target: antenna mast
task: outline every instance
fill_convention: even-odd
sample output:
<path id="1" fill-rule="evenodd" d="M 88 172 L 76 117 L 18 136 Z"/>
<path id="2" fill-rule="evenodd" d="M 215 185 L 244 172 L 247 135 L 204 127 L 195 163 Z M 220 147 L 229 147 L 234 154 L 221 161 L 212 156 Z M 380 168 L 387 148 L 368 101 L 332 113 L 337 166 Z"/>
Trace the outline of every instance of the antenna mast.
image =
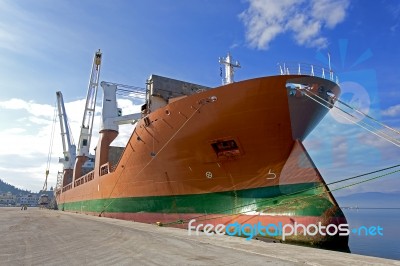
<path id="1" fill-rule="evenodd" d="M 222 85 L 224 85 L 229 84 L 234 82 L 234 67 L 240 68 L 241 67 L 239 62 L 237 61 L 233 63 L 232 61 L 233 61 L 231 56 L 229 52 L 228 53 L 226 58 L 219 58 L 219 63 L 225 65 L 225 78 L 222 79 Z M 221 77 L 222 75 L 222 68 L 221 70 Z"/>
<path id="2" fill-rule="evenodd" d="M 333 80 L 333 70 L 332 72 L 331 63 L 330 54 L 328 51 L 328 61 L 330 76 L 330 80 L 334 81 Z"/>

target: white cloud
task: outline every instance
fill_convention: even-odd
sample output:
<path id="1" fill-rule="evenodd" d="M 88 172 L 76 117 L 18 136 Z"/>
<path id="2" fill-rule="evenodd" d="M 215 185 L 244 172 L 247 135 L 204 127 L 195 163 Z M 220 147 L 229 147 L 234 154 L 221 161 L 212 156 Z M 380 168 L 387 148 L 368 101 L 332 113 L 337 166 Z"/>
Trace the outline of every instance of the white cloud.
<path id="1" fill-rule="evenodd" d="M 385 110 L 382 111 L 382 115 L 390 117 L 396 117 L 400 116 L 400 104 L 396 105 L 390 107 Z"/>
<path id="2" fill-rule="evenodd" d="M 53 118 L 54 114 L 54 106 L 47 105 L 34 103 L 33 101 L 29 101 L 29 102 L 19 99 L 14 98 L 9 100 L 0 102 L 0 108 L 7 109 L 16 110 L 23 109 L 27 111 L 34 116 L 38 117 L 42 117 Z"/>
<path id="3" fill-rule="evenodd" d="M 26 130 L 25 128 L 10 128 L 5 130 L 1 133 L 6 134 L 19 134 L 27 131 Z"/>
<path id="4" fill-rule="evenodd" d="M 230 50 L 231 48 L 231 50 L 236 48 L 240 46 L 240 44 L 236 42 L 235 42 L 231 44 L 229 48 Z"/>
<path id="5" fill-rule="evenodd" d="M 259 49 L 268 49 L 270 42 L 280 34 L 287 32 L 291 32 L 299 45 L 304 45 L 308 47 L 315 47 L 322 48 L 326 47 L 328 40 L 322 36 L 322 28 L 331 29 L 344 20 L 346 15 L 346 11 L 349 5 L 349 0 L 316 0 L 310 1 L 300 0 L 284 0 L 280 1 L 270 0 L 249 0 L 250 5 L 248 9 L 241 13 L 239 16 L 246 26 L 246 39 L 251 47 Z"/>
<path id="6" fill-rule="evenodd" d="M 34 167 L 13 168 L 7 167 L 0 167 L 1 179 L 19 188 L 24 189 L 30 190 L 34 192 L 38 192 L 43 186 L 45 179 L 45 175 L 46 165 L 45 161 Z M 48 181 L 48 188 L 55 185 L 56 180 L 51 180 L 51 176 Z M 57 169 L 57 165 L 54 161 L 50 169 Z M 23 161 L 24 158 L 15 157 Z M 29 175 L 26 174 L 29 173 Z"/>
<path id="7" fill-rule="evenodd" d="M 339 23 L 343 21 L 346 15 L 346 10 L 349 5 L 349 2 L 344 0 L 330 1 L 332 0 L 314 0 L 312 4 L 312 17 L 316 19 L 325 23 L 328 28 L 333 28 Z"/>
<path id="8" fill-rule="evenodd" d="M 42 187 L 44 182 L 47 158 L 53 125 L 54 107 L 46 104 L 41 104 L 14 98 L 12 99 L 0 102 L 0 111 L 3 112 L 7 110 L 22 110 L 29 114 L 17 113 L 18 117 L 12 117 L 15 122 L 15 127 L 0 131 L 0 158 L 11 158 L 11 161 L 1 159 L 0 178 L 19 187 L 39 191 Z M 65 107 L 75 144 L 78 142 L 85 100 L 78 100 L 70 102 L 66 102 Z M 59 121 L 56 121 L 54 134 L 52 156 L 50 164 L 49 186 L 54 186 L 56 182 L 57 172 L 62 169 L 60 164 L 58 164 L 58 158 L 62 156 L 62 145 L 60 137 Z M 120 133 L 113 145 L 125 146 L 133 130 L 133 125 L 120 126 Z M 96 106 L 97 113 L 94 119 L 93 132 L 91 144 L 91 153 L 93 153 L 98 141 L 98 131 L 100 127 L 100 116 L 101 106 Z M 132 101 L 128 99 L 118 99 L 118 105 L 123 111 L 123 115 L 136 112 L 140 112 L 140 105 L 134 105 Z"/>
<path id="9" fill-rule="evenodd" d="M 47 119 L 39 118 L 35 116 L 31 116 L 27 119 L 31 122 L 35 124 L 46 125 L 50 124 L 52 122 Z"/>

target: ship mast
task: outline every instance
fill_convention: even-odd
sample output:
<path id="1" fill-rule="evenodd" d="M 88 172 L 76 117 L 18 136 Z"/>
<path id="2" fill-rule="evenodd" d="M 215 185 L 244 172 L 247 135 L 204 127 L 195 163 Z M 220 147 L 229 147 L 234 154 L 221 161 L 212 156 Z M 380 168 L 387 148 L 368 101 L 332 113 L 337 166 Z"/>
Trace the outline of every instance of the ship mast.
<path id="1" fill-rule="evenodd" d="M 240 68 L 241 67 L 239 62 L 237 61 L 233 63 L 232 61 L 233 61 L 231 56 L 229 52 L 228 53 L 226 58 L 219 58 L 219 63 L 225 65 L 225 78 L 222 79 L 222 85 L 224 85 L 229 84 L 234 82 L 234 67 Z M 222 67 L 221 69 L 221 78 L 222 76 Z"/>

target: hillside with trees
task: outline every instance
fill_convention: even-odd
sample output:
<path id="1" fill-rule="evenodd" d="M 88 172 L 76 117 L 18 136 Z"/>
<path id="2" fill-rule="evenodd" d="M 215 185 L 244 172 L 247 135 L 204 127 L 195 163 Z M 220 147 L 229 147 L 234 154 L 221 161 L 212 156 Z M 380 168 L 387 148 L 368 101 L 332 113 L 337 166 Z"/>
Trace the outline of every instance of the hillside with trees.
<path id="1" fill-rule="evenodd" d="M 23 194 L 27 194 L 31 193 L 31 191 L 19 189 L 12 185 L 7 183 L 0 179 L 0 193 L 3 193 L 10 192 L 14 195 L 17 195 L 23 193 Z"/>

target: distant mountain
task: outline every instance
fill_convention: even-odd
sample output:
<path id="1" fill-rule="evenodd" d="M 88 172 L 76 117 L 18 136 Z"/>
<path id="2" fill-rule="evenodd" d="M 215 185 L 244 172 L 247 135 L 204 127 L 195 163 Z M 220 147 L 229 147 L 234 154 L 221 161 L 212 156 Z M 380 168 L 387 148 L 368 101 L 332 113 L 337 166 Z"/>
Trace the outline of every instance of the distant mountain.
<path id="1" fill-rule="evenodd" d="M 373 208 L 400 208 L 400 190 L 399 192 L 387 193 L 376 192 L 372 192 L 356 193 L 351 195 L 340 197 L 335 197 L 341 207 L 350 207 Z"/>
<path id="2" fill-rule="evenodd" d="M 19 189 L 12 185 L 7 183 L 0 179 L 0 193 L 2 193 L 11 192 L 11 193 L 16 195 L 22 193 L 24 194 L 31 193 L 31 191 L 23 190 Z"/>

